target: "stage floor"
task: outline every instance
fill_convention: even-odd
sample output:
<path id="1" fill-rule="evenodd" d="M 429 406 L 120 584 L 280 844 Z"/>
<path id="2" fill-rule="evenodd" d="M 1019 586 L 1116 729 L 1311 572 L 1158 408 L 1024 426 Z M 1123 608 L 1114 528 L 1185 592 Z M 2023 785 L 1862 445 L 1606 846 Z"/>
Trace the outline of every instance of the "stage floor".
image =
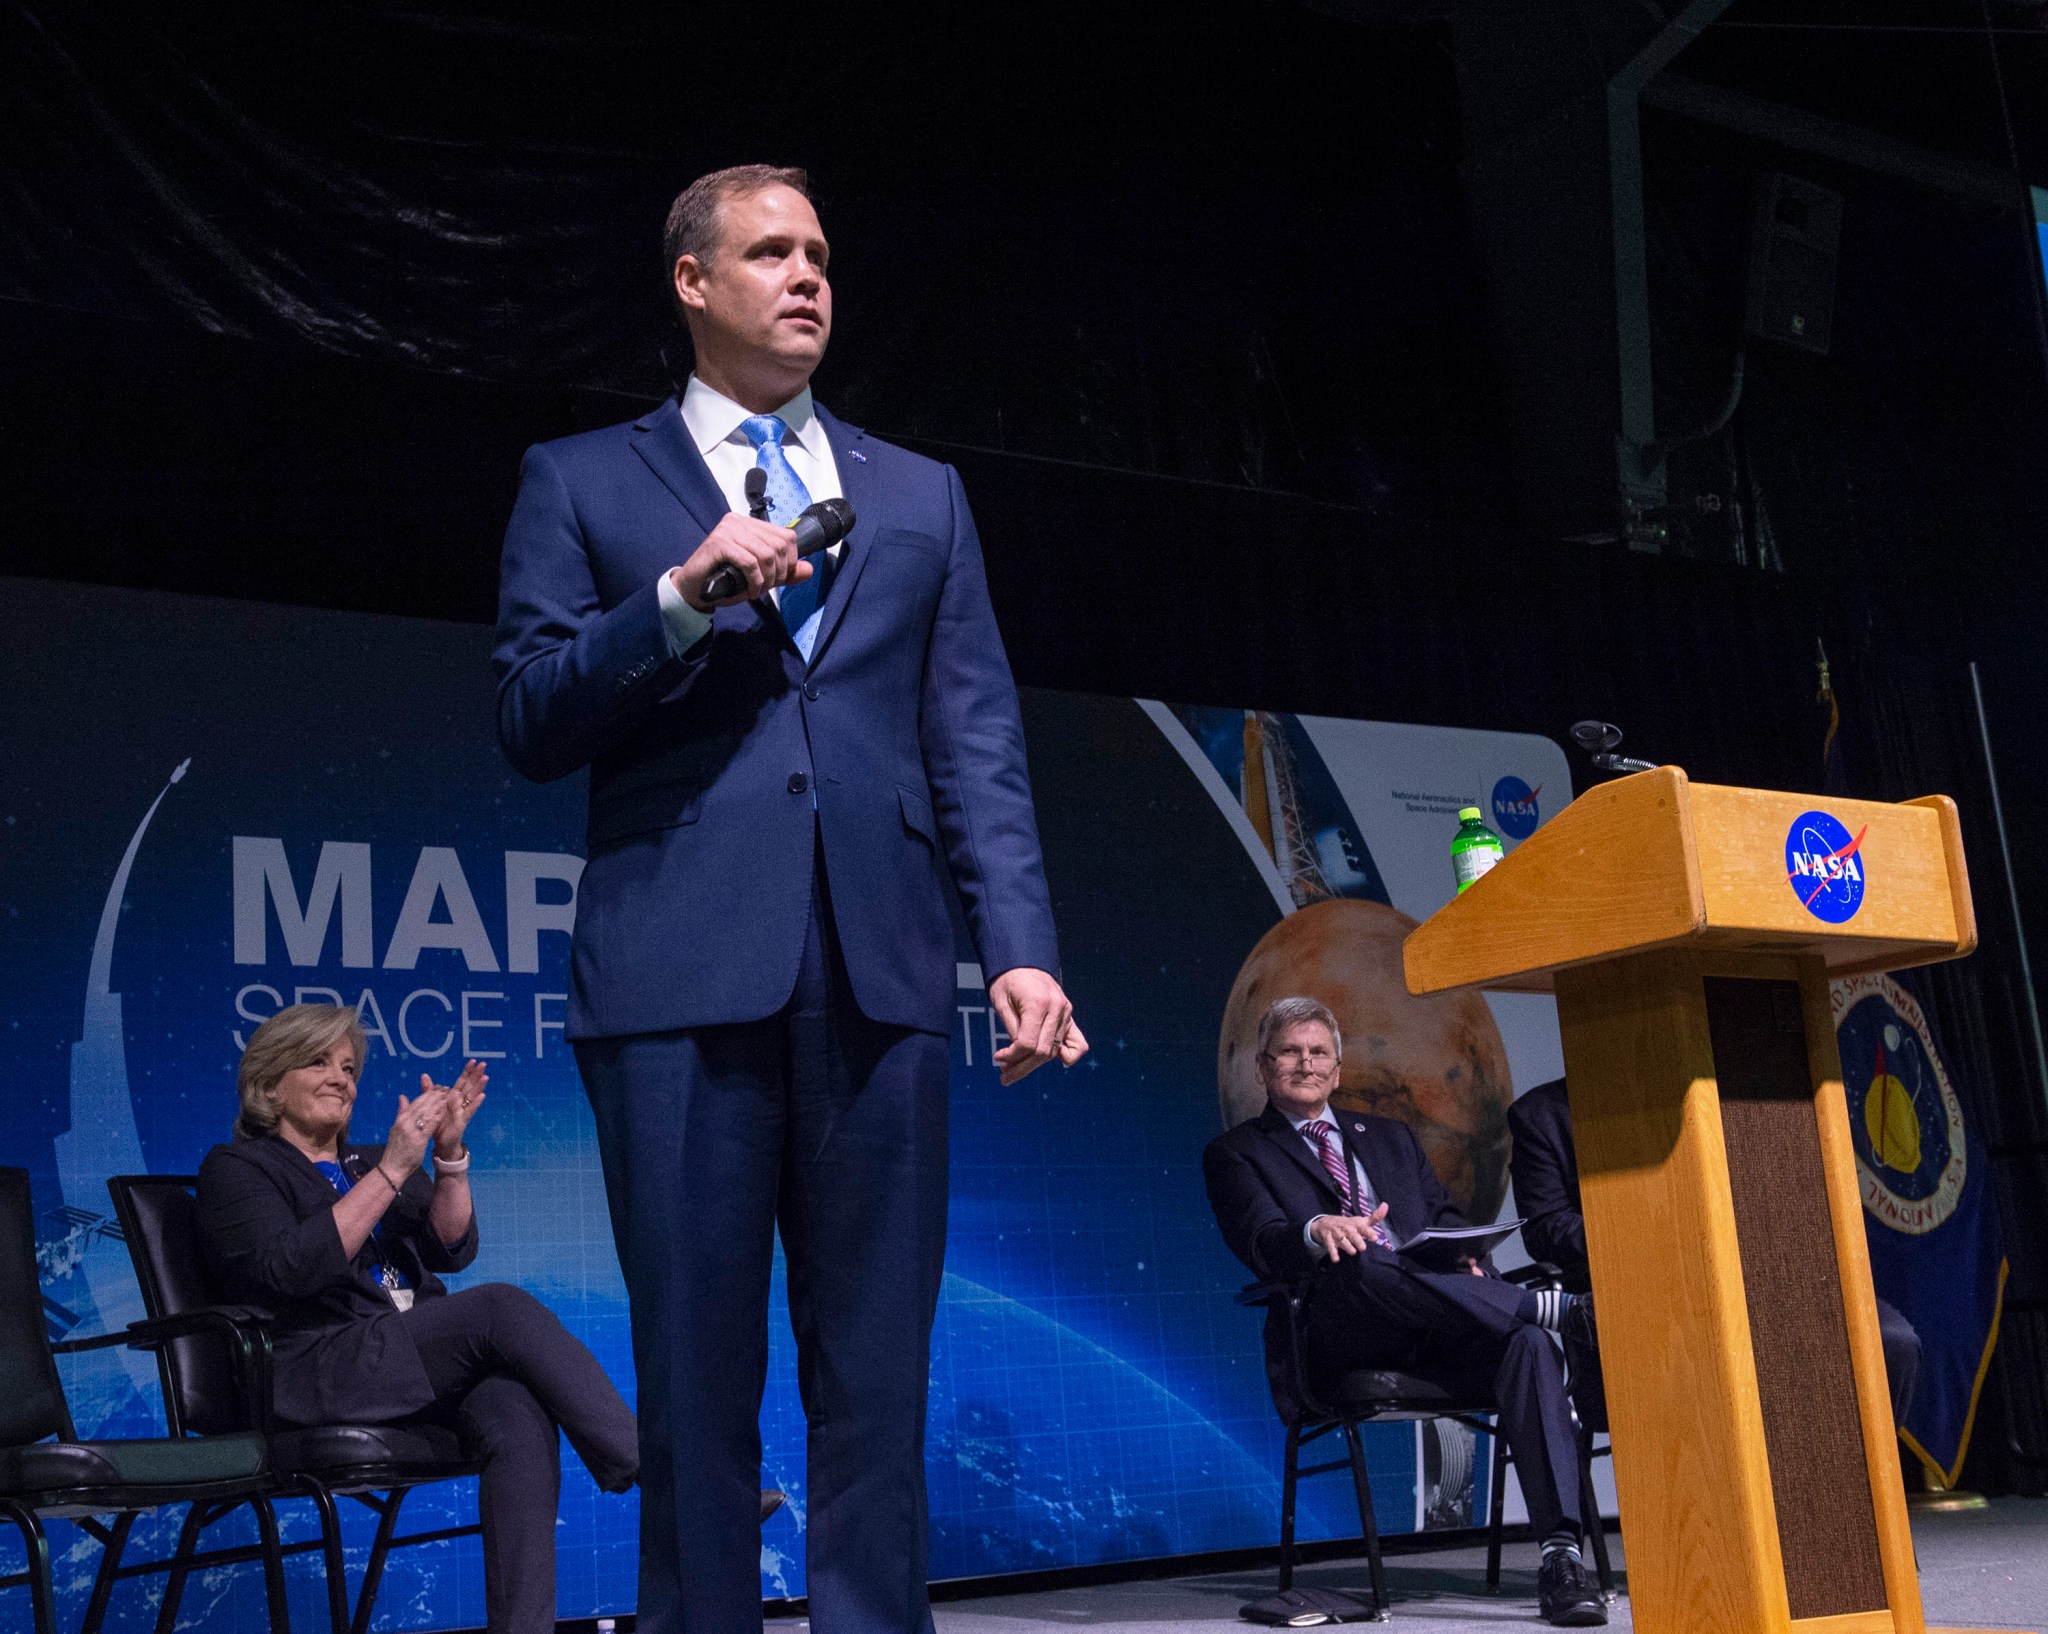
<path id="1" fill-rule="evenodd" d="M 1914 1525 L 1928 1623 L 1990 1629 L 2048 1631 L 2048 1500 L 2005 1499 L 1972 1513 L 1916 1516 Z M 1270 1571 L 1123 1584 L 941 1603 L 935 1609 L 938 1634 L 1026 1634 L 1083 1628 L 1110 1634 L 1167 1634 L 1199 1623 L 1253 1627 L 1236 1621 L 1239 1604 L 1272 1591 Z M 1390 1557 L 1385 1563 L 1396 1623 L 1438 1634 L 1490 1634 L 1507 1627 L 1542 1627 L 1535 1614 L 1535 1546 L 1527 1543 L 1505 1550 L 1500 1596 L 1485 1594 L 1483 1548 Z M 1363 1560 L 1310 1566 L 1299 1574 L 1301 1582 L 1334 1589 L 1367 1585 Z M 1612 1609 L 1611 1629 L 1633 1628 L 1625 1592 Z M 1624 1567 L 1618 1539 L 1612 1538 L 1618 1574 Z"/>

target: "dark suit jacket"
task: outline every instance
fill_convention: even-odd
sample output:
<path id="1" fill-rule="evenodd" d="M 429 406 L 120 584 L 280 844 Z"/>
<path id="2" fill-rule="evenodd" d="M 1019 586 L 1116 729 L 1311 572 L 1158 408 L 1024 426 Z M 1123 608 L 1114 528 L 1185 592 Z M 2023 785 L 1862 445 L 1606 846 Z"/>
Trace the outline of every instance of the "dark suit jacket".
<path id="1" fill-rule="evenodd" d="M 297 1424 L 379 1422 L 400 1418 L 425 1408 L 435 1396 L 400 1312 L 369 1280 L 370 1246 L 346 1258 L 332 1214 L 338 1193 L 310 1160 L 282 1139 L 270 1137 L 215 1146 L 200 1166 L 198 1196 L 208 1260 L 222 1299 L 266 1308 L 277 1316 L 273 1401 L 280 1416 Z M 475 1259 L 478 1241 L 474 1219 L 466 1237 L 451 1249 L 440 1242 L 429 1221 L 433 1182 L 416 1170 L 382 1217 L 382 1252 L 423 1301 L 447 1292 L 436 1273 L 461 1271 Z M 359 1178 L 379 1161 L 383 1147 L 345 1145 L 340 1156 L 345 1172 Z"/>
<path id="2" fill-rule="evenodd" d="M 1329 1261 L 1309 1250 L 1302 1236 L 1307 1223 L 1317 1215 L 1342 1212 L 1342 1199 L 1314 1153 L 1281 1112 L 1270 1105 L 1259 1115 L 1211 1141 L 1204 1152 L 1204 1173 L 1211 1205 L 1230 1249 L 1262 1280 L 1298 1281 Z M 1338 1111 L 1334 1113 L 1348 1152 L 1363 1165 L 1377 1196 L 1388 1205 L 1387 1224 L 1403 1239 L 1429 1227 L 1458 1227 L 1468 1224 L 1442 1186 L 1413 1132 L 1398 1120 Z M 1390 1250 L 1374 1247 L 1369 1254 L 1392 1257 Z"/>
<path id="3" fill-rule="evenodd" d="M 1565 1080 L 1560 1079 L 1532 1089 L 1512 1102 L 1507 1115 L 1511 1136 L 1511 1172 L 1517 1209 L 1525 1218 L 1524 1243 L 1533 1258 L 1559 1265 L 1568 1291 L 1589 1292 L 1591 1287 L 1570 1108 Z"/>
<path id="4" fill-rule="evenodd" d="M 710 633 L 680 658 L 669 654 L 655 586 L 661 572 L 684 561 L 729 509 L 671 400 L 637 421 L 529 448 L 503 550 L 496 670 L 500 744 L 517 770 L 543 781 L 589 766 L 588 863 L 579 885 L 568 1034 L 581 1039 L 758 1020 L 777 1012 L 793 989 L 809 921 L 814 854 L 822 841 L 839 939 L 858 1008 L 876 1021 L 942 1032 L 951 1025 L 957 975 L 947 883 L 955 885 L 986 977 L 1023 964 L 1058 972 L 1057 950 L 1032 807 L 1017 698 L 988 597 L 979 540 L 956 472 L 818 413 L 856 521 L 807 667 L 768 599 L 717 610 Z"/>
<path id="5" fill-rule="evenodd" d="M 1259 1115 L 1211 1141 L 1204 1152 L 1204 1175 L 1211 1204 L 1228 1246 L 1261 1280 L 1311 1284 L 1306 1313 L 1312 1348 L 1318 1325 L 1317 1285 L 1343 1269 L 1308 1248 L 1302 1233 L 1316 1215 L 1341 1212 L 1342 1200 L 1320 1162 L 1283 1114 L 1270 1105 Z M 1388 1206 L 1387 1222 L 1401 1239 L 1431 1226 L 1456 1227 L 1467 1223 L 1443 1188 L 1412 1130 L 1398 1120 L 1334 1111 L 1347 1151 L 1362 1163 L 1376 1193 Z M 1284 1421 L 1293 1422 L 1304 1406 L 1295 1396 L 1285 1317 L 1270 1305 L 1264 1331 L 1265 1363 L 1276 1409 Z M 1400 1261 L 1393 1251 L 1375 1245 L 1365 1252 L 1374 1259 Z"/>

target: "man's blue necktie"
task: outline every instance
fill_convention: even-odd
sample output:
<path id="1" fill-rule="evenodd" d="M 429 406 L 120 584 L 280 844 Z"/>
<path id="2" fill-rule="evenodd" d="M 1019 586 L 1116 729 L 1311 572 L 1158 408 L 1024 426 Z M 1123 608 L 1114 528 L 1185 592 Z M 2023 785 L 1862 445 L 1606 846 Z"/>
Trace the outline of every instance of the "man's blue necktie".
<path id="1" fill-rule="evenodd" d="M 766 474 L 765 496 L 768 520 L 779 525 L 789 525 L 809 506 L 812 497 L 790 464 L 782 445 L 789 428 L 779 417 L 753 416 L 742 422 L 742 430 L 756 450 L 756 466 Z M 782 586 L 779 599 L 780 614 L 804 660 L 808 663 L 818 635 L 821 608 L 835 567 L 830 557 L 822 554 L 811 558 L 814 571 L 808 581 Z"/>

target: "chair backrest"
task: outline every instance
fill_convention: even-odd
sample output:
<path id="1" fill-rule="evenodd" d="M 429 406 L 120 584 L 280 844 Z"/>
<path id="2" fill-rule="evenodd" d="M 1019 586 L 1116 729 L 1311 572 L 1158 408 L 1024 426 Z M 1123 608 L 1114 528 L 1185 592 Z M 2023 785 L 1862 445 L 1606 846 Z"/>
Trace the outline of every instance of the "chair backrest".
<path id="1" fill-rule="evenodd" d="M 49 1339 L 35 1249 L 34 1216 L 27 1170 L 17 1167 L 0 1167 L 0 1447 L 18 1447 L 55 1435 L 67 1440 L 75 1438 Z"/>
<path id="2" fill-rule="evenodd" d="M 194 1176 L 125 1175 L 111 1178 L 108 1184 L 148 1315 L 154 1318 L 182 1314 L 222 1303 L 204 1257 Z M 225 1340 L 216 1335 L 202 1334 L 175 1339 L 158 1350 L 159 1371 L 172 1433 L 217 1434 L 249 1429 L 234 1362 Z"/>

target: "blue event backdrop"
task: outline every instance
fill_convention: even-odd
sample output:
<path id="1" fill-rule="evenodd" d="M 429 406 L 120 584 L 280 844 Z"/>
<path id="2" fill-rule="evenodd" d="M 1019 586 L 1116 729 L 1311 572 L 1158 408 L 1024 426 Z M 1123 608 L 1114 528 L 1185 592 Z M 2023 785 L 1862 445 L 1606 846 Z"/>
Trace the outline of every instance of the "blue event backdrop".
<path id="1" fill-rule="evenodd" d="M 126 1169 L 187 1173 L 229 1129 L 238 1038 L 280 1003 L 314 997 L 360 1004 L 372 1036 L 356 1134 L 379 1136 L 400 1090 L 473 1054 L 490 1060 L 490 1101 L 472 1137 L 483 1249 L 471 1277 L 516 1281 L 548 1300 L 632 1397 L 627 1323 L 587 1106 L 560 1031 L 584 783 L 530 786 L 503 765 L 494 742 L 485 629 L 0 579 L 0 742 L 0 1160 L 29 1168 L 52 1332 L 96 1332 L 140 1313 L 103 1180 Z M 1064 694 L 1026 693 L 1024 711 L 1069 980 L 1095 1047 L 1084 1066 L 1000 1088 L 981 980 L 964 941 L 953 1054 L 952 1225 L 933 1363 L 929 1451 L 934 1576 L 952 1578 L 1273 1543 L 1277 1535 L 1279 1431 L 1264 1386 L 1254 1317 L 1231 1303 L 1244 1274 L 1220 1243 L 1201 1191 L 1199 1152 L 1218 1127 L 1218 1025 L 1244 956 L 1292 905 L 1242 808 L 1244 716 Z M 1447 811 L 1501 788 L 1547 813 L 1570 798 L 1559 752 L 1545 740 L 1261 716 L 1282 743 L 1312 845 L 1339 889 L 1419 917 L 1449 895 Z M 559 1542 L 561 1614 L 629 1611 L 634 1603 L 636 1500 L 600 1495 L 569 1454 Z M 763 1532 L 763 1595 L 803 1593 L 804 1443 L 787 1328 L 773 1326 L 763 1479 L 791 1497 Z M 470 1540 L 401 1551 L 386 1577 L 376 1626 L 451 1628 L 483 1623 L 480 1556 Z M 1379 1525 L 1390 1532 L 1473 1517 L 1471 1502 L 1438 1506 L 1433 1484 L 1470 1475 L 1407 1425 L 1370 1435 Z M 153 1362 L 104 1352 L 63 1369 L 81 1434 L 161 1434 Z M 251 1631 L 265 1624 L 257 1571 L 246 1567 L 191 1582 L 178 1626 Z M 1557 1071 L 1554 1017 L 1542 1000 L 1495 1005 L 1517 1088 Z M 98 1549 L 60 1522 L 54 1538 L 67 1619 L 78 1615 Z M 1355 1532 L 1346 1482 L 1304 1488 L 1304 1537 Z M 474 1514 L 463 1482 L 416 1494 L 406 1512 L 422 1528 Z M 159 1589 L 153 1581 L 119 1587 L 111 1627 L 144 1628 Z M 295 1615 L 323 1617 L 312 1556 L 291 1567 Z M 132 1548 L 162 1550 L 178 1517 L 146 1519 Z M 352 1580 L 371 1530 L 362 1512 L 349 1521 Z M 284 1504 L 288 1537 L 311 1534 L 310 1506 Z M 677 935 L 719 934 L 681 917 Z"/>

